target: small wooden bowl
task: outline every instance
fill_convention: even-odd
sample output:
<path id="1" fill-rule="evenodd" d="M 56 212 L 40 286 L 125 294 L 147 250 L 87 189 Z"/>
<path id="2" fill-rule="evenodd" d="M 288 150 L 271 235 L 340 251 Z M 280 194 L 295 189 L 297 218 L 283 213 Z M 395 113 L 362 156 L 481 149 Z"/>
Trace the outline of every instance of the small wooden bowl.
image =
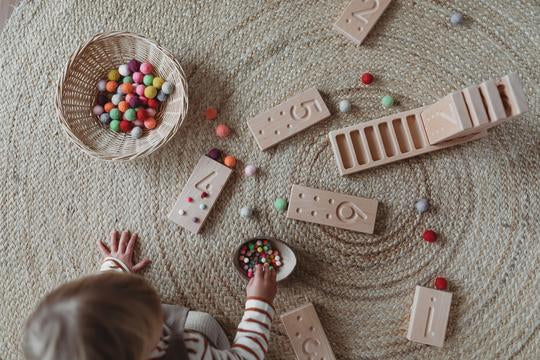
<path id="1" fill-rule="evenodd" d="M 283 265 L 277 273 L 277 280 L 278 282 L 287 278 L 293 271 L 296 265 L 297 261 L 296 257 L 294 253 L 290 247 L 283 241 L 272 238 L 262 236 L 258 236 L 250 239 L 244 242 L 238 246 L 235 250 L 232 255 L 232 260 L 235 267 L 239 275 L 246 280 L 249 280 L 243 269 L 240 266 L 238 260 L 240 253 L 241 248 L 248 243 L 255 240 L 267 240 L 272 244 L 273 248 L 279 251 L 281 255 L 282 259 Z"/>

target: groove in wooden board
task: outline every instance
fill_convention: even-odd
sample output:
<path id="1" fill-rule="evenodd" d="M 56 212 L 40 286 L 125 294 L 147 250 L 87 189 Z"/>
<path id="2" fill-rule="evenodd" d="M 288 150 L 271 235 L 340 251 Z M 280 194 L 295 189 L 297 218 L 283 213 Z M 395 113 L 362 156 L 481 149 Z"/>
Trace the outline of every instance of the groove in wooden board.
<path id="1" fill-rule="evenodd" d="M 289 202 L 289 207 L 287 213 L 287 217 L 292 219 L 320 224 L 360 232 L 369 233 L 373 233 L 378 205 L 378 201 L 373 199 L 369 199 L 317 189 L 307 187 L 299 185 L 293 185 L 291 191 Z"/>
<path id="2" fill-rule="evenodd" d="M 442 347 L 444 343 L 446 332 L 452 296 L 450 292 L 437 290 L 420 286 L 416 286 L 408 329 L 406 337 L 410 340 L 416 342 L 434 346 Z"/>
<path id="3" fill-rule="evenodd" d="M 480 91 L 478 86 L 472 86 L 464 89 L 462 91 L 466 106 L 467 106 L 472 123 L 473 127 L 480 129 L 488 127 L 489 123 L 489 119 L 481 97 Z"/>
<path id="4" fill-rule="evenodd" d="M 233 170 L 206 156 L 202 156 L 199 160 L 168 216 L 169 220 L 183 227 L 193 233 L 198 233 L 202 227 L 225 185 Z M 202 192 L 207 192 L 207 197 L 201 197 Z M 190 197 L 194 200 L 191 203 L 186 200 Z M 206 208 L 202 209 L 198 206 L 205 204 Z M 193 221 L 194 217 L 198 219 L 198 223 Z"/>
<path id="5" fill-rule="evenodd" d="M 336 359 L 321 323 L 313 305 L 309 303 L 298 308 L 281 315 L 281 320 L 292 345 L 294 351 L 298 360 L 312 360 L 317 359 L 332 360 Z"/>
<path id="6" fill-rule="evenodd" d="M 360 45 L 376 23 L 391 1 L 392 0 L 352 0 L 343 11 L 341 15 L 334 24 L 334 29 L 341 33 L 351 40 L 355 44 Z"/>
<path id="7" fill-rule="evenodd" d="M 330 113 L 318 90 L 313 87 L 303 92 L 260 114 L 248 120 L 248 126 L 261 150 L 265 150 L 269 148 L 330 116 Z"/>
<path id="8" fill-rule="evenodd" d="M 515 73 L 511 73 L 496 81 L 498 88 L 500 84 L 505 86 L 506 94 L 508 97 L 509 105 L 511 109 L 511 113 L 509 117 L 514 117 L 522 114 L 528 111 L 528 106 L 522 83 L 520 77 Z"/>
<path id="9" fill-rule="evenodd" d="M 507 118 L 501 98 L 495 82 L 495 80 L 489 80 L 480 84 L 480 90 L 486 106 L 489 117 L 490 123 L 490 127 L 497 125 L 501 121 Z"/>

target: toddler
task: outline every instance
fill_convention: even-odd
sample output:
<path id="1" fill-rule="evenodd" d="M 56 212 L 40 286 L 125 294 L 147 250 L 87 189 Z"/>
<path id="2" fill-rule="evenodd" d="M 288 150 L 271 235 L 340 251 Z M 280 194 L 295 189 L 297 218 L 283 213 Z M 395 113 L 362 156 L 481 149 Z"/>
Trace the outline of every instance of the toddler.
<path id="1" fill-rule="evenodd" d="M 236 336 L 231 347 L 223 330 L 214 318 L 205 313 L 190 311 L 180 306 L 161 305 L 157 292 L 142 277 L 132 274 L 143 269 L 150 261 L 146 259 L 133 265 L 133 254 L 137 236 L 125 231 L 120 235 L 116 232 L 112 232 L 110 248 L 101 241 L 97 242 L 105 257 L 100 273 L 70 282 L 58 288 L 45 297 L 27 322 L 23 342 L 23 346 L 26 359 L 59 360 L 136 360 L 159 359 L 239 359 L 262 360 L 268 348 L 271 322 L 275 312 L 272 303 L 277 291 L 276 272 L 265 265 L 256 267 L 255 275 L 249 282 L 246 289 L 247 295 L 244 315 L 238 327 Z"/>

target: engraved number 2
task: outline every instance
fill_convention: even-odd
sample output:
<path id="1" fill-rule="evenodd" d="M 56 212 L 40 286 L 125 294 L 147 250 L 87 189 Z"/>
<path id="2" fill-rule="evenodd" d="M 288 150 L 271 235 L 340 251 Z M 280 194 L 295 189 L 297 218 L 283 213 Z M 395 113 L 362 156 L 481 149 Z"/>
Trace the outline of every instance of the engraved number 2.
<path id="1" fill-rule="evenodd" d="M 353 11 L 351 15 L 356 18 L 368 24 L 368 19 L 369 15 L 375 12 L 379 7 L 379 0 L 371 0 L 370 3 L 371 7 L 366 9 L 366 8 L 357 11 Z M 362 32 L 363 28 L 361 25 L 358 30 Z M 367 1 L 365 0 L 361 1 L 364 3 Z"/>
<path id="2" fill-rule="evenodd" d="M 290 114 L 292 119 L 297 120 L 302 120 L 309 119 L 314 111 L 317 112 L 321 112 L 322 110 L 321 106 L 318 101 L 314 100 L 310 100 L 299 103 L 299 105 L 293 105 L 290 110 Z"/>

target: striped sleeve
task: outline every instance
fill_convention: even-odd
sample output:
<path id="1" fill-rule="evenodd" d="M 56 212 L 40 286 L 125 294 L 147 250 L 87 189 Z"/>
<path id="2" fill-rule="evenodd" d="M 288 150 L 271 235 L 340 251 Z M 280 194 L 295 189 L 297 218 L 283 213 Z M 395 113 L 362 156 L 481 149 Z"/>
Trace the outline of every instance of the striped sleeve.
<path id="1" fill-rule="evenodd" d="M 247 299 L 244 316 L 238 327 L 236 336 L 230 349 L 224 350 L 217 349 L 211 345 L 203 334 L 190 331 L 184 332 L 184 340 L 188 351 L 189 359 L 218 360 L 263 360 L 268 349 L 272 319 L 275 314 L 274 308 L 266 302 L 260 299 L 252 298 Z"/>
<path id="2" fill-rule="evenodd" d="M 104 259 L 102 264 L 100 268 L 100 272 L 107 271 L 130 272 L 130 271 L 127 265 L 122 261 L 116 258 L 112 257 L 109 256 Z"/>

